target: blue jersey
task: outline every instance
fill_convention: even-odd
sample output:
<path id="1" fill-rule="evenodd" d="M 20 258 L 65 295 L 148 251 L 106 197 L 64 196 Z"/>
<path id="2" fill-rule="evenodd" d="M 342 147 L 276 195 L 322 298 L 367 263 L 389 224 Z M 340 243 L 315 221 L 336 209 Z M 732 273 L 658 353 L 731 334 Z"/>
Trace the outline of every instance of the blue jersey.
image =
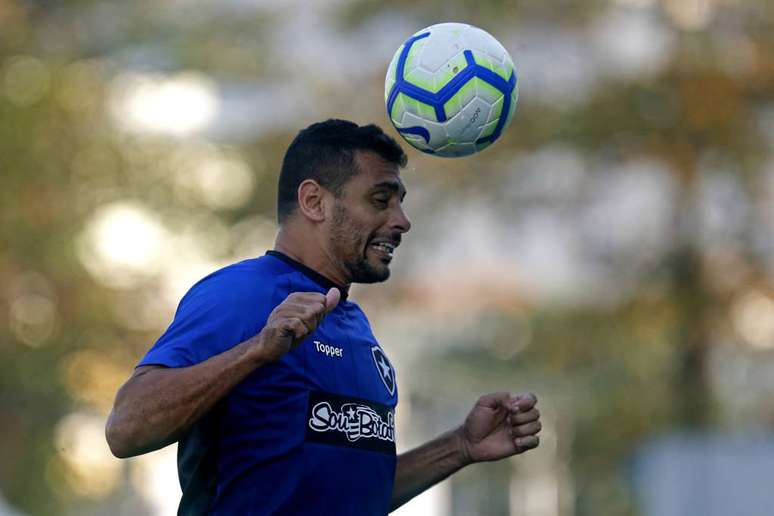
<path id="1" fill-rule="evenodd" d="M 308 338 L 278 361 L 258 368 L 228 394 L 179 441 L 178 468 L 183 494 L 178 514 L 255 515 L 382 515 L 388 513 L 396 466 L 394 410 L 398 400 L 395 371 L 373 335 L 366 316 L 355 303 L 346 299 L 346 290 L 341 301 Z M 332 282 L 282 254 L 270 251 L 266 256 L 234 264 L 205 277 L 183 297 L 171 325 L 138 365 L 160 365 L 174 368 L 194 365 L 229 349 L 261 331 L 273 309 L 293 292 L 327 292 Z"/>

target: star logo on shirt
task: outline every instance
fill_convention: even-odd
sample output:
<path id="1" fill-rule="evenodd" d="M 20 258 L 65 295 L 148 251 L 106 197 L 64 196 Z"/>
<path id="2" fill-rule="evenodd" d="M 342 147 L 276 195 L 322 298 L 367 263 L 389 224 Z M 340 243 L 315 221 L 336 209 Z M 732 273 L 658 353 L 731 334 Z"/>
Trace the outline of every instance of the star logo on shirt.
<path id="1" fill-rule="evenodd" d="M 391 364 L 382 350 L 379 346 L 373 346 L 371 349 L 375 365 L 378 373 L 387 390 L 391 396 L 395 394 L 396 382 L 395 371 Z"/>

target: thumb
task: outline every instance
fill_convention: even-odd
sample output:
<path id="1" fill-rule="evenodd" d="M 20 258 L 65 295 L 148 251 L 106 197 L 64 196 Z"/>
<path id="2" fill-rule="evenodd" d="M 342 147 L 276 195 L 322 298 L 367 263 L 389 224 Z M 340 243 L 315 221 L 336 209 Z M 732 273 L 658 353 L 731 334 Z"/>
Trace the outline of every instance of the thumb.
<path id="1" fill-rule="evenodd" d="M 327 293 L 325 297 L 325 313 L 327 314 L 331 312 L 338 304 L 340 300 L 341 296 L 340 291 L 336 288 L 331 288 Z"/>
<path id="2" fill-rule="evenodd" d="M 496 409 L 503 406 L 507 407 L 510 401 L 510 393 L 506 392 L 498 392 L 481 396 L 477 404 L 492 409 Z"/>

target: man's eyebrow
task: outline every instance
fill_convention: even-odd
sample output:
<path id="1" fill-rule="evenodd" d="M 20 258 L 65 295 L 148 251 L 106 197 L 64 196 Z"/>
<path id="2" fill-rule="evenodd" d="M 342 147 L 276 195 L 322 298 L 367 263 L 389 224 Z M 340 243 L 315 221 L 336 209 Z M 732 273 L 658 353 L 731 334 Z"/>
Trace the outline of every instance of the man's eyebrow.
<path id="1" fill-rule="evenodd" d="M 396 181 L 385 181 L 380 183 L 375 184 L 372 188 L 374 190 L 383 189 L 387 189 L 400 194 L 401 199 L 405 197 L 406 193 L 406 189 L 400 182 Z"/>

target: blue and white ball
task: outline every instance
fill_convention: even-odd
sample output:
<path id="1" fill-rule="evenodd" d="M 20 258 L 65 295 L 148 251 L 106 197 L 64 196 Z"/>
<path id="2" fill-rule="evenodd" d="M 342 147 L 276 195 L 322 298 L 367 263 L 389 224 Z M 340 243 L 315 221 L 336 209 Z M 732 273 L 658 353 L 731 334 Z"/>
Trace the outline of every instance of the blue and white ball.
<path id="1" fill-rule="evenodd" d="M 490 145 L 499 138 L 510 123 L 516 107 L 518 96 L 518 82 L 512 59 L 502 45 L 488 33 L 470 25 L 458 23 L 443 23 L 428 27 L 414 34 L 396 52 L 388 68 L 385 84 L 385 99 L 388 115 L 397 130 L 409 144 L 424 152 L 445 157 L 456 157 L 470 155 Z"/>

